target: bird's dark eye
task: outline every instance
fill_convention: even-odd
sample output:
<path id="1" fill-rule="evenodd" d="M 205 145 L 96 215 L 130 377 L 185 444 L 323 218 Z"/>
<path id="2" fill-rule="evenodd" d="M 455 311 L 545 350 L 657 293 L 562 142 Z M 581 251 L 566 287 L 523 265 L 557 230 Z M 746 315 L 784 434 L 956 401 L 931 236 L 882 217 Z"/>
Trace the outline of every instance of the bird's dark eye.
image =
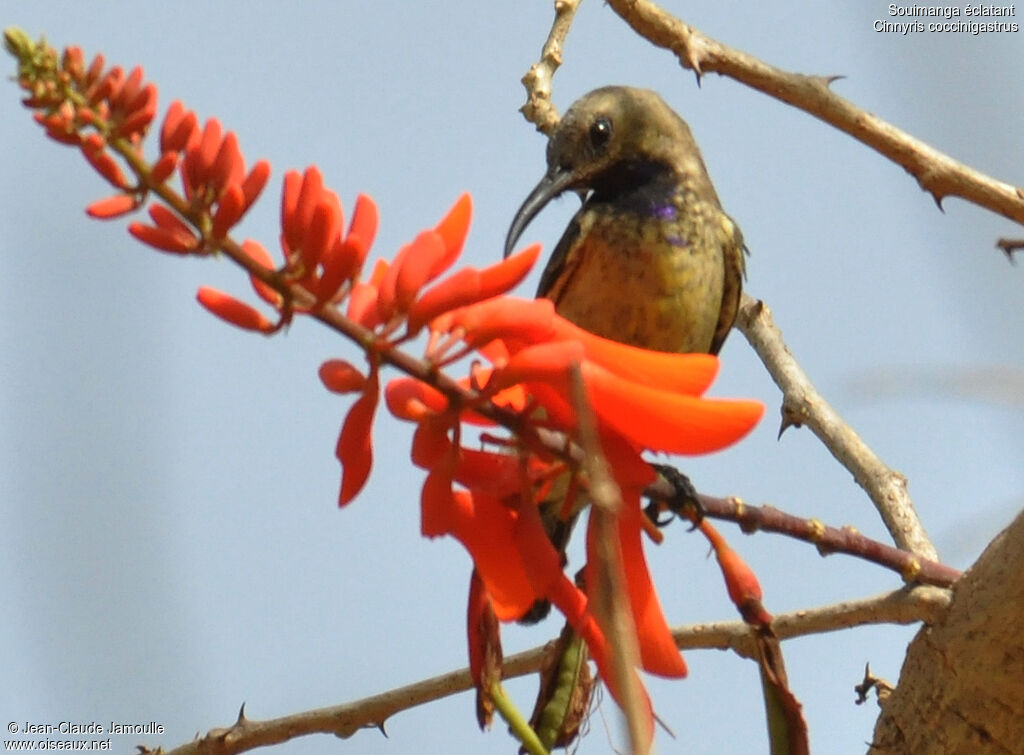
<path id="1" fill-rule="evenodd" d="M 589 136 L 592 146 L 596 148 L 602 147 L 607 143 L 611 136 L 612 132 L 612 126 L 611 122 L 607 117 L 601 116 L 596 119 L 591 125 L 589 131 Z"/>

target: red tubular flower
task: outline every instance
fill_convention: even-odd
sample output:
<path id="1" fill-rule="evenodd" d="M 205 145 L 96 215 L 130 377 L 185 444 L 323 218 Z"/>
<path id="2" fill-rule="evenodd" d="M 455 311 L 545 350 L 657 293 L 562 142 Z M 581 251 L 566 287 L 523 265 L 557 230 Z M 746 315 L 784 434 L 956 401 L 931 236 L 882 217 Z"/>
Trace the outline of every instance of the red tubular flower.
<path id="1" fill-rule="evenodd" d="M 180 235 L 183 239 L 187 238 L 191 239 L 193 243 L 197 243 L 198 239 L 193 235 L 191 227 L 180 218 L 176 213 L 166 206 L 158 203 L 153 203 L 149 208 L 149 214 L 157 226 L 171 233 Z"/>
<path id="2" fill-rule="evenodd" d="M 364 391 L 367 379 L 355 366 L 344 360 L 335 359 L 323 362 L 318 373 L 322 382 L 327 389 L 333 392 L 343 394 Z"/>
<path id="3" fill-rule="evenodd" d="M 440 332 L 449 332 L 457 329 L 464 334 L 463 340 L 470 348 L 481 349 L 498 338 L 510 346 L 545 342 L 551 340 L 555 334 L 554 317 L 554 303 L 546 299 L 526 300 L 509 297 L 496 297 L 440 315 L 432 323 L 432 328 Z"/>
<path id="4" fill-rule="evenodd" d="M 723 399 L 708 399 L 683 395 L 624 379 L 592 363 L 584 363 L 581 368 L 588 396 L 600 421 L 613 428 L 623 436 L 646 448 L 680 454 L 701 454 L 721 449 L 735 442 L 748 433 L 761 418 L 765 409 L 760 402 Z"/>
<path id="5" fill-rule="evenodd" d="M 642 667 L 648 672 L 669 677 L 684 677 L 687 672 L 686 665 L 673 639 L 649 574 L 642 547 L 641 532 L 641 512 L 639 496 L 635 491 L 627 496 L 624 491 L 623 505 L 617 515 L 617 528 L 630 607 L 636 629 Z M 600 581 L 593 567 L 597 563 L 595 538 L 596 529 L 590 525 L 587 532 L 587 547 L 588 557 L 585 581 L 587 585 L 599 585 Z"/>
<path id="6" fill-rule="evenodd" d="M 353 285 L 349 300 L 349 305 L 346 313 L 348 318 L 366 328 L 371 330 L 384 321 L 378 308 L 378 292 L 376 286 L 369 283 L 357 282 Z"/>
<path id="7" fill-rule="evenodd" d="M 217 118 L 211 118 L 206 122 L 198 142 L 186 151 L 182 167 L 182 175 L 185 180 L 184 190 L 189 199 L 195 198 L 205 204 L 213 201 L 217 196 L 204 197 L 206 186 L 215 183 L 215 178 L 211 172 L 222 143 L 222 128 Z"/>
<path id="8" fill-rule="evenodd" d="M 424 324 L 446 312 L 497 296 L 516 286 L 526 276 L 538 257 L 540 250 L 540 245 L 533 245 L 501 262 L 482 270 L 470 267 L 462 268 L 424 293 L 409 310 L 408 329 L 410 334 L 416 333 Z"/>
<path id="9" fill-rule="evenodd" d="M 446 411 L 449 405 L 446 397 L 436 389 L 421 381 L 407 377 L 392 379 L 385 388 L 385 398 L 389 411 L 398 418 L 414 421 L 419 421 L 425 412 L 436 414 Z"/>
<path id="10" fill-rule="evenodd" d="M 263 191 L 269 179 L 271 171 L 271 166 L 268 161 L 261 159 L 254 164 L 252 169 L 241 184 L 242 193 L 244 198 L 243 207 L 243 214 L 249 209 Z"/>
<path id="11" fill-rule="evenodd" d="M 154 184 L 159 184 L 164 182 L 171 176 L 178 166 L 179 158 L 179 152 L 171 151 L 163 154 L 152 167 L 150 171 L 150 181 Z"/>
<path id="12" fill-rule="evenodd" d="M 335 263 L 335 275 L 344 281 L 354 279 L 360 274 L 368 252 L 376 236 L 379 215 L 377 206 L 371 197 L 360 193 L 357 197 L 348 231 Z"/>
<path id="13" fill-rule="evenodd" d="M 274 330 L 274 325 L 256 309 L 224 293 L 209 287 L 200 287 L 197 293 L 197 299 L 202 306 L 215 315 L 236 326 L 244 329 L 266 333 Z"/>
<path id="14" fill-rule="evenodd" d="M 128 225 L 128 232 L 141 242 L 161 251 L 180 254 L 189 254 L 196 250 L 198 241 L 195 237 L 183 235 L 161 227 L 148 226 L 138 222 Z"/>
<path id="15" fill-rule="evenodd" d="M 762 603 L 762 590 L 756 575 L 739 554 L 732 549 L 721 535 L 706 519 L 698 525 L 702 533 L 707 537 L 715 552 L 730 598 L 746 622 L 751 624 L 765 626 L 769 625 L 772 619 Z"/>
<path id="16" fill-rule="evenodd" d="M 361 193 L 357 198 L 347 237 L 357 236 L 368 249 L 375 239 L 378 225 L 378 208 L 372 198 Z"/>
<path id="17" fill-rule="evenodd" d="M 180 100 L 175 100 L 169 107 L 166 114 L 160 137 L 160 153 L 177 152 L 182 153 L 195 146 L 201 137 L 201 133 L 198 126 L 198 120 L 194 112 L 186 110 Z"/>
<path id="18" fill-rule="evenodd" d="M 48 115 L 41 113 L 36 113 L 33 117 L 45 130 L 46 135 L 59 143 L 75 146 L 81 145 L 82 137 L 75 127 L 73 119 L 65 109 Z"/>
<path id="19" fill-rule="evenodd" d="M 506 453 L 497 453 L 460 447 L 453 475 L 454 480 L 470 490 L 491 495 L 504 500 L 520 495 L 522 485 L 521 464 L 519 457 Z M 533 458 L 532 471 L 535 475 L 548 467 Z"/>
<path id="20" fill-rule="evenodd" d="M 134 99 L 136 95 L 140 92 L 143 78 L 143 69 L 136 65 L 113 91 L 108 96 L 111 106 L 123 110 L 127 110 L 128 103 Z"/>
<path id="21" fill-rule="evenodd" d="M 472 209 L 471 195 L 464 193 L 458 199 L 446 215 L 434 229 L 441 237 L 446 250 L 446 254 L 441 259 L 437 260 L 430 274 L 431 279 L 436 278 L 451 266 L 461 253 L 468 231 L 471 219 Z"/>
<path id="22" fill-rule="evenodd" d="M 241 153 L 236 135 L 229 131 L 224 135 L 210 168 L 210 181 L 218 190 L 218 199 L 226 189 L 233 186 L 240 186 L 245 177 L 245 171 L 244 158 Z"/>
<path id="23" fill-rule="evenodd" d="M 90 104 L 95 105 L 110 98 L 111 94 L 120 89 L 123 84 L 124 77 L 123 70 L 120 66 L 114 66 L 104 75 L 95 81 L 85 93 L 86 99 Z"/>
<path id="24" fill-rule="evenodd" d="M 319 170 L 314 166 L 307 169 L 304 175 L 291 170 L 285 174 L 282 195 L 281 213 L 282 245 L 287 254 L 299 253 L 309 223 L 317 205 L 322 199 L 324 191 L 322 176 Z"/>
<path id="25" fill-rule="evenodd" d="M 411 454 L 411 461 L 417 466 L 424 469 L 433 469 L 450 450 L 452 444 L 448 438 L 448 422 L 434 421 L 427 411 L 423 411 L 414 418 L 419 423 L 413 435 Z"/>
<path id="26" fill-rule="evenodd" d="M 443 238 L 435 231 L 426 231 L 419 234 L 412 243 L 401 248 L 380 284 L 378 292 L 378 307 L 386 321 L 396 314 L 407 312 L 421 288 L 432 276 L 432 270 L 444 261 L 447 251 Z"/>
<path id="27" fill-rule="evenodd" d="M 94 132 L 81 140 L 81 146 L 82 154 L 90 164 L 100 175 L 117 188 L 126 189 L 130 187 L 130 183 L 115 160 L 106 150 L 106 142 L 100 134 Z"/>
<path id="28" fill-rule="evenodd" d="M 129 194 L 119 194 L 92 202 L 85 210 L 90 217 L 98 219 L 112 219 L 133 211 L 138 208 L 140 203 L 138 198 Z"/>
<path id="29" fill-rule="evenodd" d="M 451 524 L 448 532 L 461 542 L 469 552 L 491 599 L 494 610 L 500 620 L 507 621 L 516 619 L 523 615 L 540 595 L 535 592 L 519 547 L 514 536 L 517 514 L 493 496 L 449 489 L 451 500 L 446 523 Z"/>
<path id="30" fill-rule="evenodd" d="M 339 237 L 343 221 L 340 203 L 335 196 L 325 194 L 320 202 L 315 205 L 313 213 L 306 227 L 301 247 L 301 253 L 303 260 L 304 270 L 312 276 L 317 267 L 327 255 L 328 251 Z"/>
<path id="31" fill-rule="evenodd" d="M 336 456 L 342 465 L 342 481 L 339 496 L 339 506 L 343 507 L 355 497 L 365 484 L 369 476 L 373 461 L 372 438 L 372 425 L 379 397 L 379 383 L 378 370 L 373 366 L 361 396 L 350 409 L 341 429 L 336 449 Z"/>
<path id="32" fill-rule="evenodd" d="M 213 216 L 211 235 L 214 239 L 222 239 L 227 236 L 230 229 L 240 220 L 244 207 L 244 195 L 240 186 L 235 183 L 225 188 L 221 196 L 216 210 Z"/>
<path id="33" fill-rule="evenodd" d="M 455 527 L 456 507 L 456 494 L 452 491 L 453 474 L 457 451 L 454 446 L 449 443 L 430 470 L 421 489 L 421 534 L 425 537 L 432 538 L 451 533 Z"/>
<path id="34" fill-rule="evenodd" d="M 76 46 L 68 46 L 63 53 L 61 60 L 61 67 L 74 79 L 80 79 L 85 75 L 84 60 L 84 54 L 80 47 Z"/>
<path id="35" fill-rule="evenodd" d="M 155 85 L 150 84 L 135 98 L 127 103 L 127 109 L 122 121 L 116 125 L 112 132 L 114 136 L 123 137 L 135 142 L 141 141 L 154 117 L 156 112 L 157 92 Z"/>

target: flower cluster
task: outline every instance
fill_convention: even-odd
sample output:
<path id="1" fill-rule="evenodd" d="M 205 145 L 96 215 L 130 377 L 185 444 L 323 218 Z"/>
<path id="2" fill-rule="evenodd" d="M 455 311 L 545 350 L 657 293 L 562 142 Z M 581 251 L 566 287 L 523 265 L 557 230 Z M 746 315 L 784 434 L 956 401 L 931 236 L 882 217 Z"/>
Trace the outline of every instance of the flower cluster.
<path id="1" fill-rule="evenodd" d="M 80 49 L 70 47 L 60 59 L 52 49 L 9 31 L 6 42 L 20 60 L 19 81 L 48 136 L 75 147 L 118 194 L 89 205 L 89 215 L 108 219 L 139 208 L 148 198 L 151 224 L 131 223 L 129 233 L 154 249 L 179 254 L 224 253 L 248 271 L 255 293 L 277 313 L 276 323 L 248 303 L 209 287 L 199 288 L 198 301 L 218 317 L 245 329 L 269 334 L 297 313 L 310 315 L 358 342 L 369 364 L 365 373 L 341 358 L 322 363 L 319 376 L 329 391 L 357 395 L 342 425 L 335 452 L 342 465 L 339 505 L 348 504 L 366 484 L 373 462 L 372 428 L 381 393 L 380 367 L 389 364 L 407 373 L 383 386 L 386 407 L 394 416 L 415 424 L 411 461 L 426 472 L 420 496 L 422 533 L 429 538 L 448 534 L 463 544 L 474 562 L 470 611 L 471 661 L 478 684 L 484 686 L 485 639 L 473 631 L 489 614 L 504 622 L 519 618 L 539 599 L 555 604 L 586 643 L 612 693 L 621 700 L 608 637 L 592 611 L 591 585 L 600 585 L 595 527 L 588 529 L 584 588 L 569 579 L 540 512 L 540 504 L 561 498 L 555 518 L 575 517 L 574 504 L 590 482 L 566 449 L 578 442 L 583 408 L 593 413 L 599 445 L 622 497 L 614 517 L 630 613 L 637 630 L 640 666 L 651 673 L 678 677 L 686 674 L 649 576 L 641 542 L 641 493 L 655 476 L 641 455 L 646 451 L 696 455 L 721 449 L 747 434 L 764 411 L 758 402 L 704 398 L 719 366 L 716 356 L 651 353 L 591 335 L 558 316 L 550 301 L 507 297 L 535 263 L 540 251 L 536 245 L 484 269 L 465 267 L 445 276 L 461 254 L 471 219 L 471 199 L 464 194 L 437 225 L 420 233 L 390 261 L 380 259 L 364 277 L 364 265 L 377 230 L 378 210 L 369 197 L 359 196 L 346 231 L 342 204 L 316 168 L 285 173 L 281 201 L 281 264 L 256 240 L 233 241 L 231 231 L 261 194 L 271 173 L 264 159 L 247 170 L 236 136 L 212 119 L 203 124 L 178 101 L 170 105 L 161 129 L 157 159 L 147 162 L 141 143 L 156 113 L 156 89 L 137 68 L 126 75 L 97 56 L 87 67 Z M 423 359 L 412 358 L 399 348 L 426 330 L 429 336 Z M 475 357 L 465 378 L 453 381 L 441 371 L 468 355 Z M 485 427 L 487 447 L 471 448 L 465 426 Z M 495 427 L 504 427 L 509 435 L 495 439 Z M 129 181 L 117 158 L 135 175 Z M 543 440 L 558 433 L 562 444 Z M 180 193 L 169 183 L 177 174 Z"/>
<path id="2" fill-rule="evenodd" d="M 542 523 L 537 505 L 547 500 L 556 477 L 571 473 L 574 485 L 586 486 L 585 478 L 552 449 L 535 442 L 528 429 L 545 428 L 577 439 L 580 415 L 573 398 L 572 381 L 577 374 L 597 421 L 602 450 L 623 498 L 616 519 L 630 608 L 638 636 L 641 666 L 647 671 L 666 676 L 684 676 L 687 669 L 672 639 L 649 575 L 641 544 L 642 518 L 640 496 L 655 474 L 640 454 L 645 450 L 692 454 L 714 451 L 741 438 L 758 422 L 764 408 L 757 402 L 703 398 L 719 366 L 716 356 L 649 352 L 592 335 L 557 316 L 550 301 L 497 297 L 448 311 L 431 322 L 433 344 L 462 343 L 486 358 L 488 365 L 476 364 L 463 384 L 471 393 L 453 397 L 418 379 L 401 377 L 388 383 L 385 393 L 388 407 L 394 415 L 418 424 L 413 443 L 413 463 L 428 471 L 421 495 L 421 525 L 424 536 L 453 535 L 468 549 L 496 616 L 505 622 L 519 618 L 539 599 L 551 601 L 586 641 L 602 675 L 618 698 L 607 639 L 588 606 L 588 594 L 569 579 Z M 492 451 L 473 449 L 460 443 L 464 423 L 495 424 L 482 410 L 496 408 L 514 415 L 523 427 L 513 451 L 503 448 Z M 594 527 L 588 528 L 585 585 L 602 584 L 591 573 L 597 563 Z M 440 345 L 427 355 L 439 361 Z"/>

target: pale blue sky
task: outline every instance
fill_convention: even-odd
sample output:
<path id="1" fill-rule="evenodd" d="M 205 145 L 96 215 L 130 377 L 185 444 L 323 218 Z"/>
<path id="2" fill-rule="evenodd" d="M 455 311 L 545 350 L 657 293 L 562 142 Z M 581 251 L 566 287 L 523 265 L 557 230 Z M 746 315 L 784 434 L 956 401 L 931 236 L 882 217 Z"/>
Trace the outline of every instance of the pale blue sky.
<path id="1" fill-rule="evenodd" d="M 419 539 L 418 490 L 423 475 L 408 464 L 409 428 L 381 418 L 374 477 L 360 498 L 339 512 L 334 442 L 347 402 L 322 390 L 315 369 L 326 358 L 355 355 L 352 347 L 306 321 L 270 341 L 229 328 L 200 310 L 192 297 L 202 283 L 249 296 L 248 285 L 227 262 L 176 260 L 136 245 L 120 223 L 88 220 L 82 208 L 108 190 L 75 153 L 43 138 L 8 81 L 0 105 L 0 282 L 0 586 L 8 615 L 0 627 L 0 721 L 159 721 L 163 737 L 115 738 L 114 748 L 127 753 L 139 741 L 171 747 L 232 720 L 243 700 L 256 719 L 357 699 L 465 665 L 464 608 L 470 561 L 454 541 Z M 1021 402 L 998 404 L 936 390 L 936 379 L 978 368 L 1019 372 L 1024 364 L 1024 273 L 992 248 L 996 237 L 1021 233 L 1010 222 L 950 198 L 943 215 L 904 171 L 809 116 L 713 74 L 697 89 L 692 75 L 635 36 L 602 2 L 587 0 L 569 37 L 554 93 L 560 109 L 594 86 L 618 83 L 656 88 L 690 122 L 725 207 L 741 226 L 751 250 L 747 291 L 768 301 L 793 350 L 821 391 L 885 460 L 906 474 L 919 511 L 943 558 L 963 568 L 1022 505 Z M 381 229 L 373 254 L 388 256 L 470 190 L 476 210 L 464 260 L 479 265 L 496 260 L 512 214 L 543 171 L 544 140 L 515 112 L 524 99 L 519 79 L 538 54 L 550 23 L 551 3 L 484 3 L 6 3 L 3 22 L 147 71 L 166 106 L 173 98 L 236 131 L 248 160 L 267 157 L 276 171 L 263 201 L 243 226 L 243 234 L 275 247 L 280 175 L 315 162 L 349 209 L 357 192 L 372 193 L 381 208 Z M 897 36 L 871 30 L 888 6 L 881 2 L 666 3 L 708 34 L 787 69 L 844 76 L 837 92 L 971 165 L 1010 181 L 1022 182 L 1020 34 Z M 869 501 L 807 430 L 792 429 L 776 442 L 779 394 L 740 335 L 732 334 L 713 394 L 756 397 L 768 404 L 766 419 L 748 440 L 722 455 L 679 461 L 704 493 L 731 494 L 885 537 Z M 852 705 L 864 662 L 894 681 L 912 628 L 874 628 L 785 643 L 792 686 L 804 705 L 816 754 L 863 753 L 878 708 Z M 764 752 L 766 744 L 756 668 L 729 653 L 688 652 L 689 680 L 649 684 L 657 711 L 678 737 L 659 736 L 660 753 Z M 761 575 L 769 610 L 780 612 L 894 589 L 900 580 L 882 569 L 771 535 L 747 537 L 725 524 L 721 529 Z M 277 748 L 279 753 L 513 752 L 500 724 L 488 735 L 477 731 L 469 694 L 395 716 L 385 738 L 369 730 L 344 743 L 318 736 Z M 650 558 L 669 621 L 676 624 L 734 618 L 705 543 L 675 526 Z M 545 211 L 523 236 L 551 250 L 576 202 L 568 197 Z M 545 642 L 559 630 L 551 620 L 533 629 L 506 629 L 507 653 Z M 598 714 L 579 753 L 611 751 Z M 523 710 L 533 705 L 533 679 L 508 684 Z M 897 393 L 872 378 L 900 375 Z M 606 701 L 602 715 L 617 729 L 615 710 Z M 539 269 L 520 290 L 531 295 Z"/>

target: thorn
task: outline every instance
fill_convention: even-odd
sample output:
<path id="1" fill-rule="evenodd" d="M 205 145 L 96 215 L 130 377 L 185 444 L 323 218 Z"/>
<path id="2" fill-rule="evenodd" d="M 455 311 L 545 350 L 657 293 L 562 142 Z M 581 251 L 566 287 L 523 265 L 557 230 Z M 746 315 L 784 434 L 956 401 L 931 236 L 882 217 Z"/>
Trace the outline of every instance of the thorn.
<path id="1" fill-rule="evenodd" d="M 874 679 L 871 674 L 870 669 L 870 664 L 866 662 L 863 681 L 854 687 L 857 697 L 855 704 L 860 705 L 866 702 L 868 693 L 874 684 Z"/>
<path id="2" fill-rule="evenodd" d="M 237 726 L 243 725 L 248 722 L 245 713 L 246 702 L 243 702 L 239 710 L 237 718 L 235 724 Z"/>
<path id="3" fill-rule="evenodd" d="M 381 721 L 377 726 L 378 729 L 385 738 L 389 738 L 385 728 L 385 721 Z"/>
<path id="4" fill-rule="evenodd" d="M 883 706 L 894 688 L 891 684 L 884 679 L 875 676 L 871 673 L 869 663 L 866 662 L 864 678 L 862 682 L 854 687 L 858 696 L 855 702 L 858 706 L 867 700 L 867 696 L 871 689 L 875 689 L 879 705 Z"/>
<path id="5" fill-rule="evenodd" d="M 699 59 L 694 53 L 693 46 L 688 39 L 681 54 L 685 66 L 690 67 L 694 72 L 697 85 L 700 88 L 703 74 Z"/>
<path id="6" fill-rule="evenodd" d="M 838 81 L 846 79 L 848 77 L 845 75 L 832 75 L 824 77 L 825 85 L 830 88 L 832 84 Z"/>
<path id="7" fill-rule="evenodd" d="M 1016 265 L 1015 253 L 1024 247 L 1024 240 L 1016 239 L 1000 238 L 996 243 L 996 247 L 1002 250 L 1011 264 Z"/>
<path id="8" fill-rule="evenodd" d="M 942 204 L 944 197 L 934 190 L 933 192 L 930 192 L 939 210 L 944 213 L 944 208 Z"/>
<path id="9" fill-rule="evenodd" d="M 784 401 L 780 410 L 781 418 L 780 426 L 777 437 L 777 441 L 781 438 L 783 433 L 790 427 L 802 428 L 802 422 L 800 418 L 800 413 L 794 410 Z"/>

